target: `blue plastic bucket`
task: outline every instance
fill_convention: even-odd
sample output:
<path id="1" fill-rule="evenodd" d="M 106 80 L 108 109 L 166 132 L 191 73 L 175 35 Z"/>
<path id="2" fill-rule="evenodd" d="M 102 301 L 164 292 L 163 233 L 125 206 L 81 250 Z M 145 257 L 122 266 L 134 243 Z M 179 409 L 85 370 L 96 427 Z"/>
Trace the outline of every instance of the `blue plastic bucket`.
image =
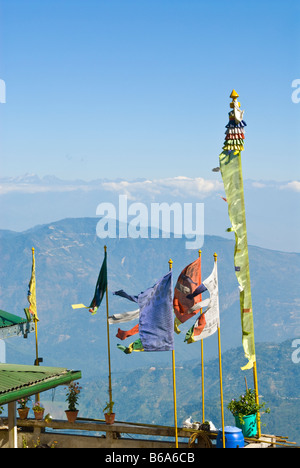
<path id="1" fill-rule="evenodd" d="M 237 427 L 231 426 L 226 426 L 224 427 L 225 437 L 225 448 L 243 448 L 244 446 L 244 437 L 241 429 Z M 217 445 L 216 443 L 217 448 L 223 448 L 223 441 L 222 436 L 223 432 L 222 429 L 219 429 L 217 437 Z"/>
<path id="2" fill-rule="evenodd" d="M 235 414 L 235 422 L 236 426 L 242 430 L 244 437 L 252 437 L 256 436 L 257 432 L 257 421 L 256 414 L 250 414 L 252 415 L 243 416 L 244 425 L 243 423 L 242 425 L 237 414 L 236 416 Z"/>

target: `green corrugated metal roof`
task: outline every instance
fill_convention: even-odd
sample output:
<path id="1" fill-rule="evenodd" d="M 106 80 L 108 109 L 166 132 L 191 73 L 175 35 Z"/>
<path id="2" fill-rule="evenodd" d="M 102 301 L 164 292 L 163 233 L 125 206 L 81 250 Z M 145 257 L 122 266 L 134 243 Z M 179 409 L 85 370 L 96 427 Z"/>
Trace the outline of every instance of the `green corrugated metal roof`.
<path id="1" fill-rule="evenodd" d="M 26 319 L 2 310 L 0 310 L 0 339 L 4 339 L 13 336 L 17 336 L 24 335 L 26 337 L 28 333 L 34 331 L 34 322 L 28 322 Z"/>
<path id="2" fill-rule="evenodd" d="M 32 366 L 12 364 L 0 364 L 0 405 L 8 403 L 24 397 L 33 395 L 70 382 L 81 378 L 81 371 L 75 371 L 64 368 L 40 366 Z"/>
<path id="3" fill-rule="evenodd" d="M 2 310 L 0 310 L 0 328 L 17 324 L 22 323 L 26 323 L 27 321 L 26 319 L 7 312 Z"/>

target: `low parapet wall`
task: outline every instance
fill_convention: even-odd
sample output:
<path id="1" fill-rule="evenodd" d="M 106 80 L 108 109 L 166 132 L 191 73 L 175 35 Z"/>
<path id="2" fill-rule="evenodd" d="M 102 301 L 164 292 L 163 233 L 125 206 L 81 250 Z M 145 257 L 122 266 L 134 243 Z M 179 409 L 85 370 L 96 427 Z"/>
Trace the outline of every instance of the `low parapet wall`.
<path id="1" fill-rule="evenodd" d="M 49 422 L 32 419 L 21 420 L 17 418 L 18 436 L 18 448 L 26 447 L 33 448 L 39 445 L 58 448 L 98 448 L 117 449 L 140 448 L 150 449 L 153 448 L 172 449 L 176 448 L 175 441 L 175 431 L 174 427 L 151 425 L 123 422 L 116 422 L 111 425 L 107 425 L 105 421 L 80 418 L 74 423 L 62 420 L 53 420 Z M 190 448 L 191 443 L 193 448 L 215 448 L 214 442 L 218 433 L 210 432 L 196 431 L 192 429 L 182 428 L 178 428 L 178 448 Z M 0 448 L 8 448 L 8 427 L 4 426 L 0 429 Z M 248 447 L 268 447 L 272 445 L 272 438 L 271 436 L 266 439 L 264 445 L 254 441 Z"/>

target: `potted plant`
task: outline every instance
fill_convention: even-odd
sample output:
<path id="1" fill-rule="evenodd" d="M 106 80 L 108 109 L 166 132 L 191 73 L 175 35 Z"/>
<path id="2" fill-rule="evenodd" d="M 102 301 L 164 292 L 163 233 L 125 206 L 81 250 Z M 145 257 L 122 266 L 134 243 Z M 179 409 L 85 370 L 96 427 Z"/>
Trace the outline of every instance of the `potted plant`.
<path id="1" fill-rule="evenodd" d="M 113 410 L 114 402 L 112 401 L 108 402 L 106 402 L 106 406 L 103 410 L 103 411 L 105 418 L 106 424 L 113 424 L 115 419 L 115 413 L 113 413 Z"/>
<path id="2" fill-rule="evenodd" d="M 210 422 L 208 421 L 203 422 L 205 423 L 200 424 L 200 430 L 205 431 L 210 431 Z"/>
<path id="3" fill-rule="evenodd" d="M 75 422 L 77 418 L 79 410 L 76 407 L 82 387 L 80 387 L 78 382 L 71 382 L 67 388 L 68 392 L 67 390 L 66 396 L 67 396 L 66 400 L 68 403 L 68 410 L 65 411 L 67 418 L 69 422 Z"/>
<path id="4" fill-rule="evenodd" d="M 41 403 L 37 401 L 32 408 L 34 412 L 35 418 L 37 420 L 42 420 L 43 418 L 44 412 L 44 408 Z"/>
<path id="5" fill-rule="evenodd" d="M 17 401 L 19 406 L 17 409 L 19 414 L 19 418 L 23 420 L 26 419 L 27 419 L 28 413 L 30 409 L 27 405 L 27 404 L 30 399 L 30 397 L 25 397 L 18 400 Z"/>
<path id="6" fill-rule="evenodd" d="M 240 395 L 239 399 L 232 399 L 227 407 L 231 412 L 235 418 L 235 422 L 236 426 L 242 430 L 244 437 L 254 437 L 257 433 L 257 423 L 256 421 L 257 413 L 260 409 L 265 408 L 266 403 L 264 402 L 257 404 L 256 401 L 256 391 L 249 388 L 244 394 Z M 271 409 L 266 408 L 264 412 L 269 413 Z"/>

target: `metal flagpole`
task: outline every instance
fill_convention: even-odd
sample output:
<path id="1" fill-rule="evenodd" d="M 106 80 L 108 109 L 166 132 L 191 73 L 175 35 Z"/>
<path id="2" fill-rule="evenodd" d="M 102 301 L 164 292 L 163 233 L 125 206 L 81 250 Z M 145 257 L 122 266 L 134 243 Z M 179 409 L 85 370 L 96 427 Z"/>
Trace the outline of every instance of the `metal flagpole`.
<path id="1" fill-rule="evenodd" d="M 35 298 L 34 296 L 35 310 L 34 316 L 35 332 L 35 344 L 36 354 L 35 365 L 39 367 L 39 362 L 38 343 L 37 322 L 38 322 L 37 316 L 36 299 L 36 292 L 34 289 Z M 36 281 L 35 276 L 35 250 L 33 246 L 32 249 L 32 263 L 33 267 L 32 270 L 32 275 L 34 279 L 34 281 Z M 39 393 L 35 395 L 35 402 L 39 402 L 40 397 Z"/>
<path id="2" fill-rule="evenodd" d="M 108 357 L 109 377 L 109 397 L 110 409 L 112 409 L 112 391 L 111 372 L 111 366 L 110 347 L 110 343 L 109 324 L 109 316 L 108 297 L 108 282 L 107 280 L 106 289 L 106 302 L 107 322 L 107 335 L 108 353 Z M 107 247 L 105 244 L 104 248 L 105 256 L 107 253 Z"/>
<path id="3" fill-rule="evenodd" d="M 223 395 L 223 389 L 222 374 L 221 353 L 221 347 L 220 326 L 220 320 L 219 318 L 218 330 L 217 328 L 218 334 L 218 346 L 219 362 L 219 366 L 220 386 L 220 391 L 221 409 L 222 429 L 222 438 L 223 448 L 225 448 L 225 437 L 224 420 L 224 416 Z M 214 253 L 214 261 L 217 262 L 217 255 L 218 254 Z"/>
<path id="4" fill-rule="evenodd" d="M 259 405 L 258 385 L 257 378 L 257 370 L 256 361 L 254 361 L 253 364 L 253 374 L 254 382 L 255 396 L 256 404 Z M 261 412 L 257 411 L 257 430 L 258 440 L 261 436 L 261 430 L 260 417 L 260 413 Z"/>
<path id="5" fill-rule="evenodd" d="M 38 343 L 37 326 L 37 319 L 35 316 L 34 320 L 35 326 L 35 338 L 36 350 L 36 354 L 35 365 L 38 366 L 39 366 L 38 348 Z M 35 401 L 36 403 L 40 401 L 40 395 L 39 393 L 35 395 Z"/>
<path id="6" fill-rule="evenodd" d="M 175 365 L 175 349 L 173 349 L 172 352 L 172 360 L 173 380 L 173 392 L 174 412 L 174 417 L 175 437 L 175 445 L 177 449 L 178 447 L 178 437 L 177 418 L 177 412 L 176 393 L 176 384 Z M 169 262 L 169 271 L 173 270 L 172 269 L 173 262 L 170 258 Z"/>
<path id="7" fill-rule="evenodd" d="M 37 318 L 36 299 L 36 291 L 34 287 L 34 296 L 33 300 L 35 305 L 34 317 L 35 329 L 35 342 L 36 354 L 35 365 L 39 366 L 38 351 L 38 344 L 37 325 L 38 320 Z M 34 281 L 34 285 L 36 280 L 35 277 L 35 250 L 33 246 L 32 249 L 32 277 Z"/>
<path id="8" fill-rule="evenodd" d="M 204 424 L 205 420 L 205 410 L 204 391 L 204 361 L 203 342 L 203 338 L 201 341 L 201 370 L 202 388 L 202 421 Z"/>
<path id="9" fill-rule="evenodd" d="M 203 342 L 203 338 L 201 341 L 201 373 L 202 393 L 202 421 L 204 424 L 205 420 L 205 408 L 204 389 L 204 355 Z M 202 269 L 201 267 L 200 280 L 200 284 L 202 280 Z M 202 252 L 200 248 L 198 252 L 199 253 L 199 257 L 201 258 L 201 254 Z M 200 314 L 202 313 L 202 309 L 200 309 Z"/>

